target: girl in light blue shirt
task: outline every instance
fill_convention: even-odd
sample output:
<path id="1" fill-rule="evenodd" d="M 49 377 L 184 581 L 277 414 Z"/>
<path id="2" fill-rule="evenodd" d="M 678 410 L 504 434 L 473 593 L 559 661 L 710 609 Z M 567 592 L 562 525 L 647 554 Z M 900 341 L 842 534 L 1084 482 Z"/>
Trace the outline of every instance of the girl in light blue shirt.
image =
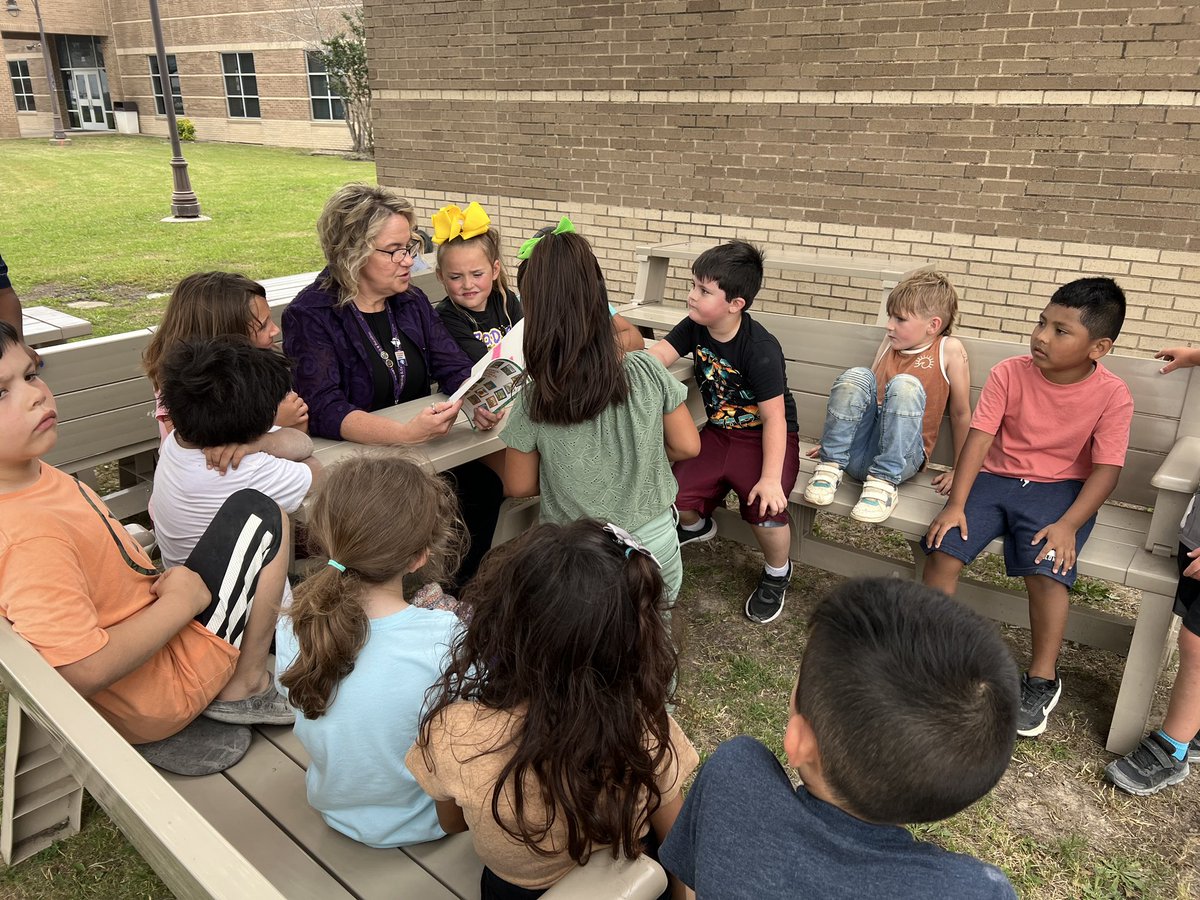
<path id="1" fill-rule="evenodd" d="M 306 776 L 308 801 L 333 829 L 372 847 L 397 847 L 443 837 L 432 800 L 422 791 L 404 765 L 404 753 L 414 741 L 427 688 L 439 678 L 459 625 L 453 611 L 416 607 L 405 594 L 404 577 L 420 570 L 424 580 L 457 564 L 461 531 L 455 496 L 445 482 L 395 453 L 358 456 L 333 468 L 311 504 L 310 539 L 329 557 L 327 565 L 296 588 L 293 605 L 281 615 L 277 629 L 278 682 L 297 711 L 295 733 L 311 757 Z"/>

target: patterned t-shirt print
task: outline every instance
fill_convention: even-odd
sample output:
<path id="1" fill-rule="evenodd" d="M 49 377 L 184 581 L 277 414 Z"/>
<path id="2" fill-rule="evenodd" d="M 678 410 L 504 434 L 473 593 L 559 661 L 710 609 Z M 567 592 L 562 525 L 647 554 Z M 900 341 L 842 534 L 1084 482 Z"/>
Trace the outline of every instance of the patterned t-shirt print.
<path id="1" fill-rule="evenodd" d="M 709 422 L 712 426 L 728 429 L 758 428 L 762 425 L 758 405 L 743 383 L 743 374 L 726 360 L 713 353 L 709 348 L 698 346 L 694 351 L 699 357 L 702 376 L 700 388 L 705 407 L 710 411 Z"/>

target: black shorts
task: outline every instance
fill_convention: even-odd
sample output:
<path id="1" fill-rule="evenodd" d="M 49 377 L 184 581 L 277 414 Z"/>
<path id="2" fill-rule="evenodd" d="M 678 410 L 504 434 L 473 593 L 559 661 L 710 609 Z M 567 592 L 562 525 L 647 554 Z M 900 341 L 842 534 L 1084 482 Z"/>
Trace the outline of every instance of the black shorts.
<path id="1" fill-rule="evenodd" d="M 1174 613 L 1180 617 L 1182 626 L 1200 638 L 1200 601 L 1200 580 L 1182 575 L 1184 569 L 1194 561 L 1186 555 L 1191 551 L 1181 543 L 1177 558 L 1180 575 L 1174 605 Z"/>

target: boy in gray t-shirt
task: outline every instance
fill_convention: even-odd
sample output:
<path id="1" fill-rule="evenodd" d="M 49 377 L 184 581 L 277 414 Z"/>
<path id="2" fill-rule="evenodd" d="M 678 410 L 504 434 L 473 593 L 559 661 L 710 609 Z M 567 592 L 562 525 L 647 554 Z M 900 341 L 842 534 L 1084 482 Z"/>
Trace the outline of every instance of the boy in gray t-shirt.
<path id="1" fill-rule="evenodd" d="M 1173 611 L 1182 619 L 1178 639 L 1179 665 L 1166 715 L 1161 728 L 1146 736 L 1130 754 L 1109 764 L 1105 774 L 1114 785 L 1132 794 L 1146 796 L 1182 781 L 1189 773 L 1189 763 L 1200 762 L 1200 618 L 1200 501 L 1199 491 L 1190 503 L 1180 527 L 1178 557 L 1180 576 Z M 1178 347 L 1161 350 L 1155 357 L 1168 361 L 1161 370 L 1164 375 L 1178 368 L 1200 366 L 1200 349 Z"/>
<path id="2" fill-rule="evenodd" d="M 956 813 L 989 792 L 1007 768 L 1016 736 L 1018 674 L 1014 660 L 993 626 L 937 590 L 897 579 L 858 579 L 840 584 L 814 611 L 782 747 L 804 783 L 797 789 L 769 748 L 744 735 L 722 744 L 703 765 L 660 852 L 660 862 L 702 898 L 912 898 L 951 897 L 961 900 L 1016 900 L 1014 890 L 1000 869 L 915 839 L 901 824 L 941 820 Z"/>

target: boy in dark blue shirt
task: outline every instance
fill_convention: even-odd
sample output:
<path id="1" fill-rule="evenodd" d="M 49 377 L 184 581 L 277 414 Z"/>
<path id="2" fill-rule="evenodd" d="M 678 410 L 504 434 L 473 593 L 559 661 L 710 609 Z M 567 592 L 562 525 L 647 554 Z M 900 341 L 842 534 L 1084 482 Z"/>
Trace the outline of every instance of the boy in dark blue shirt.
<path id="1" fill-rule="evenodd" d="M 1016 738 L 1017 666 L 992 625 L 939 592 L 899 579 L 858 579 L 841 584 L 815 609 L 784 738 L 786 756 L 805 784 L 796 789 L 771 751 L 750 737 L 739 736 L 720 746 L 703 766 L 660 853 L 661 863 L 702 898 L 911 898 L 952 897 L 961 900 L 1015 900 L 1015 892 L 1002 872 L 973 858 L 916 840 L 900 825 L 948 818 L 985 795 L 1005 773 Z"/>

